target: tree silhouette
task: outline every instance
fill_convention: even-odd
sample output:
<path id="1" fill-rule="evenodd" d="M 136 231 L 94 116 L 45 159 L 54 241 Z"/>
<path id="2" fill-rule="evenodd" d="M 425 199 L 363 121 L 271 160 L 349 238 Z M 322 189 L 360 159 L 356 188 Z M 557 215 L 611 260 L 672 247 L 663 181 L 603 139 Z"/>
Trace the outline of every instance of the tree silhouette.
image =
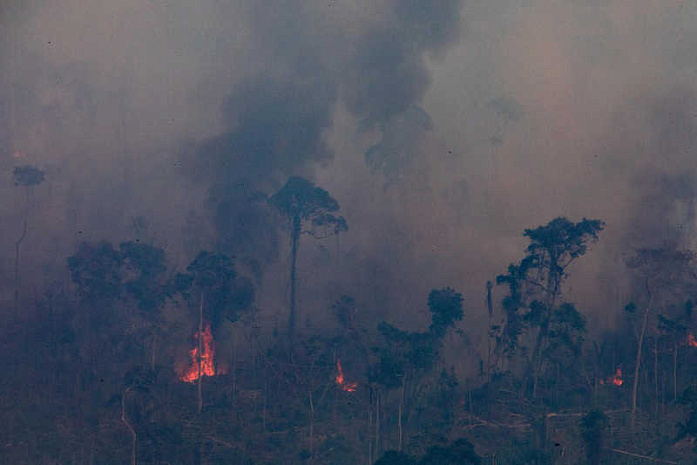
<path id="1" fill-rule="evenodd" d="M 159 318 L 161 309 L 165 301 L 166 293 L 166 287 L 163 276 L 166 270 L 164 250 L 155 246 L 132 241 L 120 243 L 120 251 L 122 256 L 124 272 L 130 277 L 124 283 L 124 290 L 127 296 L 134 299 L 143 318 L 147 322 L 148 330 L 151 340 L 151 370 L 155 369 L 157 362 L 157 341 L 160 331 Z"/>
<path id="2" fill-rule="evenodd" d="M 428 330 L 441 339 L 444 335 L 448 327 L 454 326 L 456 321 L 460 321 L 464 315 L 462 304 L 463 299 L 462 295 L 449 287 L 439 290 L 433 290 L 429 293 L 428 302 L 429 309 L 432 314 L 432 321 Z"/>
<path id="3" fill-rule="evenodd" d="M 164 278 L 165 267 L 165 253 L 163 249 L 151 245 L 128 241 L 120 244 L 119 248 L 115 248 L 111 243 L 103 242 L 93 245 L 86 243 L 81 243 L 75 254 L 67 259 L 72 281 L 76 286 L 83 309 L 87 311 L 84 316 L 88 332 L 97 332 L 101 338 L 105 329 L 113 330 L 116 324 L 123 324 L 124 317 L 133 318 L 139 317 L 142 323 L 130 326 L 142 328 L 152 337 L 152 347 L 150 357 L 152 370 L 156 364 L 156 335 L 158 331 L 160 311 L 165 300 L 167 289 Z M 126 309 L 131 307 L 122 304 L 130 302 L 138 311 L 128 314 Z M 96 350 L 101 350 L 97 345 Z"/>
<path id="4" fill-rule="evenodd" d="M 290 231 L 291 251 L 290 278 L 290 310 L 288 324 L 288 336 L 292 348 L 295 332 L 297 313 L 297 283 L 296 270 L 300 234 L 306 234 L 316 237 L 325 237 L 337 234 L 348 229 L 346 221 L 343 217 L 332 214 L 339 210 L 339 204 L 328 192 L 302 177 L 291 177 L 281 189 L 270 197 L 269 202 L 273 206 L 290 221 L 291 227 Z M 309 225 L 308 229 L 302 228 Z"/>
<path id="5" fill-rule="evenodd" d="M 637 344 L 632 395 L 631 425 L 634 429 L 636 414 L 639 376 L 641 365 L 643 344 L 648 327 L 649 317 L 656 304 L 665 299 L 673 298 L 686 291 L 694 291 L 697 280 L 697 274 L 694 267 L 694 253 L 687 250 L 678 250 L 668 247 L 660 248 L 646 248 L 637 250 L 636 254 L 628 260 L 627 265 L 630 269 L 634 269 L 642 280 L 648 301 L 643 311 L 641 328 Z"/>
<path id="6" fill-rule="evenodd" d="M 172 292 L 179 293 L 192 303 L 198 299 L 198 335 L 197 340 L 198 366 L 197 391 L 198 397 L 197 412 L 201 414 L 203 404 L 202 399 L 202 345 L 204 325 L 204 318 L 209 321 L 213 330 L 217 328 L 223 319 L 233 322 L 238 319 L 242 311 L 251 307 L 255 298 L 253 285 L 248 279 L 238 277 L 232 259 L 226 255 L 202 250 L 187 267 L 187 273 L 175 276 L 172 286 Z"/>
<path id="7" fill-rule="evenodd" d="M 543 367 L 543 356 L 547 351 L 551 336 L 560 335 L 559 331 L 552 331 L 552 324 L 561 317 L 567 330 L 584 330 L 585 326 L 579 318 L 580 316 L 572 305 L 566 304 L 558 305 L 562 284 L 567 274 L 566 270 L 574 260 L 585 254 L 589 242 L 597 240 L 598 234 L 603 228 L 603 221 L 584 219 L 576 223 L 560 216 L 539 228 L 525 230 L 524 235 L 530 239 L 530 244 L 526 249 L 526 256 L 520 263 L 509 265 L 508 274 L 497 276 L 497 284 L 506 284 L 509 288 L 509 294 L 503 299 L 503 307 L 507 317 L 506 327 L 502 329 L 501 342 L 504 350 L 514 352 L 518 344 L 518 338 L 525 329 L 536 329 L 535 343 L 531 356 L 531 365 L 530 370 L 533 380 L 532 396 L 536 398 L 539 375 Z"/>
<path id="8" fill-rule="evenodd" d="M 103 242 L 93 245 L 86 243 L 80 244 L 75 254 L 67 259 L 72 281 L 77 287 L 78 296 L 89 306 L 97 308 L 105 306 L 120 297 L 123 286 L 122 270 L 123 256 L 111 243 Z"/>
<path id="9" fill-rule="evenodd" d="M 369 367 L 368 380 L 377 387 L 382 385 L 387 391 L 401 386 L 398 419 L 399 441 L 399 450 L 401 450 L 403 437 L 403 425 L 402 420 L 408 381 L 417 381 L 430 371 L 438 360 L 442 349 L 443 339 L 448 329 L 462 319 L 464 315 L 462 304 L 463 299 L 462 294 L 449 287 L 440 290 L 434 289 L 429 293 L 428 304 L 431 315 L 431 323 L 427 332 L 410 332 L 402 330 L 384 321 L 377 326 L 383 340 L 381 345 L 372 349 L 378 359 Z M 377 388 L 376 397 L 376 411 L 379 415 L 380 407 L 379 403 L 380 392 Z M 379 437 L 378 423 L 376 419 L 376 438 Z M 379 452 L 376 446 L 375 453 Z"/>
<path id="10" fill-rule="evenodd" d="M 25 194 L 25 201 L 22 225 L 22 233 L 16 242 L 14 270 L 15 278 L 15 302 L 19 301 L 20 275 L 19 271 L 20 253 L 20 248 L 22 243 L 26 237 L 28 230 L 28 219 L 30 196 L 34 186 L 41 184 L 44 180 L 45 176 L 44 172 L 37 168 L 31 165 L 15 166 L 13 174 L 14 184 L 17 186 L 22 186 L 26 187 Z"/>
<path id="11" fill-rule="evenodd" d="M 255 299 L 253 284 L 246 278 L 237 274 L 232 258 L 224 254 L 201 251 L 187 267 L 187 275 L 180 275 L 178 279 L 182 282 L 186 282 L 185 287 L 179 290 L 194 291 L 196 295 L 191 297 L 195 299 L 204 294 L 207 319 L 211 322 L 213 329 L 217 328 L 224 319 L 233 322 L 238 320 L 243 310 L 250 308 Z"/>
<path id="12" fill-rule="evenodd" d="M 584 444 L 586 456 L 590 465 L 597 465 L 601 463 L 604 447 L 604 440 L 609 424 L 607 416 L 601 410 L 593 410 L 583 417 L 581 421 L 581 434 Z"/>
<path id="13" fill-rule="evenodd" d="M 661 340 L 669 346 L 672 353 L 673 363 L 672 377 L 673 393 L 673 400 L 677 400 L 678 372 L 678 352 L 679 348 L 688 338 L 689 333 L 688 326 L 690 323 L 693 303 L 689 299 L 683 307 L 683 311 L 674 318 L 669 318 L 661 314 L 658 315 L 658 329 L 661 335 L 658 339 Z"/>

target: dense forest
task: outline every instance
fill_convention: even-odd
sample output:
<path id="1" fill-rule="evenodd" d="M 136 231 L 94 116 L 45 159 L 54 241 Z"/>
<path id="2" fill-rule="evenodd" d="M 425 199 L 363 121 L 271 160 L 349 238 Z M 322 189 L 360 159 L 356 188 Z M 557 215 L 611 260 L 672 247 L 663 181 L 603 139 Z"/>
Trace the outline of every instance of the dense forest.
<path id="1" fill-rule="evenodd" d="M 697 464 L 697 8 L 689 2 L 649 0 L 0 0 L 0 465 L 386 465 Z"/>
<path id="2" fill-rule="evenodd" d="M 336 200 L 326 190 L 303 178 L 293 177 L 276 193 L 254 196 L 255 205 L 289 240 L 287 319 L 272 329 L 259 326 L 256 278 L 240 272 L 235 259 L 219 251 L 201 250 L 180 273 L 170 269 L 164 249 L 141 241 L 82 243 L 65 262 L 70 274 L 69 286 L 47 289 L 32 303 L 23 295 L 20 263 L 28 216 L 16 244 L 15 308 L 2 345 L 7 368 L 2 380 L 4 461 L 8 463 L 81 464 L 417 464 L 690 463 L 697 458 L 693 445 L 697 432 L 697 325 L 693 317 L 697 264 L 691 251 L 667 247 L 637 250 L 625 265 L 635 284 L 616 329 L 589 336 L 584 311 L 565 298 L 565 281 L 593 244 L 602 240 L 603 220 L 558 218 L 521 232 L 529 243 L 504 271 L 481 286 L 481 296 L 464 296 L 446 283 L 415 304 L 428 309 L 431 323 L 412 331 L 366 316 L 376 310 L 361 308 L 353 297 L 339 294 L 331 308 L 322 309 L 334 322 L 328 327 L 298 324 L 297 286 L 313 286 L 297 279 L 297 257 L 308 242 L 351 232 Z M 489 318 L 484 344 L 458 356 L 477 361 L 476 375 L 462 380 L 444 352 L 453 339 L 472 337 L 467 315 L 482 301 Z M 28 191 L 44 181 L 44 172 L 28 164 L 14 168 L 15 186 Z M 502 289 L 500 302 L 494 300 L 494 287 Z"/>

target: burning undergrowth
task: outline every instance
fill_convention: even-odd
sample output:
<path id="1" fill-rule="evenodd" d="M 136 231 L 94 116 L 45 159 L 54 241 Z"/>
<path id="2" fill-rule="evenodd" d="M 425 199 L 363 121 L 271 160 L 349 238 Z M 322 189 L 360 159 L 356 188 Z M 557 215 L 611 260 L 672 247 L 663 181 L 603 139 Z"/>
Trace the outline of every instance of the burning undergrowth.
<path id="1" fill-rule="evenodd" d="M 216 375 L 215 352 L 215 342 L 211 330 L 210 324 L 206 323 L 203 332 L 197 332 L 194 337 L 196 342 L 194 348 L 189 351 L 190 362 L 179 369 L 179 380 L 189 383 L 193 383 L 199 379 L 205 377 L 211 377 Z"/>

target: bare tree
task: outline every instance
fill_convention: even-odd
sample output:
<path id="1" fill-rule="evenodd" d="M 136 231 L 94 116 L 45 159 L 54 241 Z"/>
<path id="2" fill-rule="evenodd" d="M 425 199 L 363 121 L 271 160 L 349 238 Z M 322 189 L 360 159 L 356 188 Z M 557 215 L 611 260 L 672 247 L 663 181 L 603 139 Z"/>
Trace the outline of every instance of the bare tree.
<path id="1" fill-rule="evenodd" d="M 649 317 L 657 304 L 661 305 L 678 294 L 683 293 L 694 287 L 697 276 L 694 269 L 694 254 L 690 251 L 676 250 L 669 247 L 651 248 L 640 249 L 627 263 L 628 267 L 635 270 L 642 279 L 647 302 L 642 315 L 642 322 L 637 345 L 632 393 L 631 421 L 632 429 L 634 428 L 637 408 L 637 397 L 643 345 L 649 324 Z"/>
<path id="2" fill-rule="evenodd" d="M 23 212 L 22 227 L 22 231 L 20 236 L 16 242 L 15 253 L 14 273 L 15 277 L 15 289 L 14 294 L 15 302 L 19 301 L 20 285 L 20 274 L 19 270 L 20 256 L 20 248 L 28 232 L 28 220 L 30 197 L 34 186 L 41 184 L 45 178 L 44 172 L 32 165 L 16 166 L 13 173 L 14 184 L 17 186 L 25 186 L 25 203 Z"/>

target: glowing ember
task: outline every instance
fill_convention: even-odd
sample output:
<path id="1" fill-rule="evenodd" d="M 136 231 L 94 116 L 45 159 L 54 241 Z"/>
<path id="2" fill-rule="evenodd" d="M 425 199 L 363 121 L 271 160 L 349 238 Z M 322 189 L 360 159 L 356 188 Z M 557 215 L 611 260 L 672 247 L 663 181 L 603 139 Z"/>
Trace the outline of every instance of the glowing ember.
<path id="1" fill-rule="evenodd" d="M 199 346 L 198 339 L 201 335 L 197 332 L 195 336 L 197 343 L 195 348 L 190 351 L 191 363 L 183 372 L 179 379 L 185 382 L 192 383 L 199 379 L 199 373 L 201 377 L 206 376 L 214 376 L 216 373 L 214 362 L 214 343 L 211 331 L 210 324 L 206 324 L 205 328 L 202 335 L 202 340 L 200 344 L 202 351 L 200 359 L 200 370 L 199 367 Z"/>
<path id="2" fill-rule="evenodd" d="M 357 385 L 358 383 L 355 382 L 351 383 L 345 381 L 345 379 L 341 364 L 339 359 L 337 359 L 337 369 L 338 373 L 335 379 L 337 385 L 343 390 L 347 392 L 352 392 L 356 391 Z"/>
<path id="3" fill-rule="evenodd" d="M 697 347 L 697 341 L 691 332 L 688 335 L 688 345 L 691 347 Z"/>

